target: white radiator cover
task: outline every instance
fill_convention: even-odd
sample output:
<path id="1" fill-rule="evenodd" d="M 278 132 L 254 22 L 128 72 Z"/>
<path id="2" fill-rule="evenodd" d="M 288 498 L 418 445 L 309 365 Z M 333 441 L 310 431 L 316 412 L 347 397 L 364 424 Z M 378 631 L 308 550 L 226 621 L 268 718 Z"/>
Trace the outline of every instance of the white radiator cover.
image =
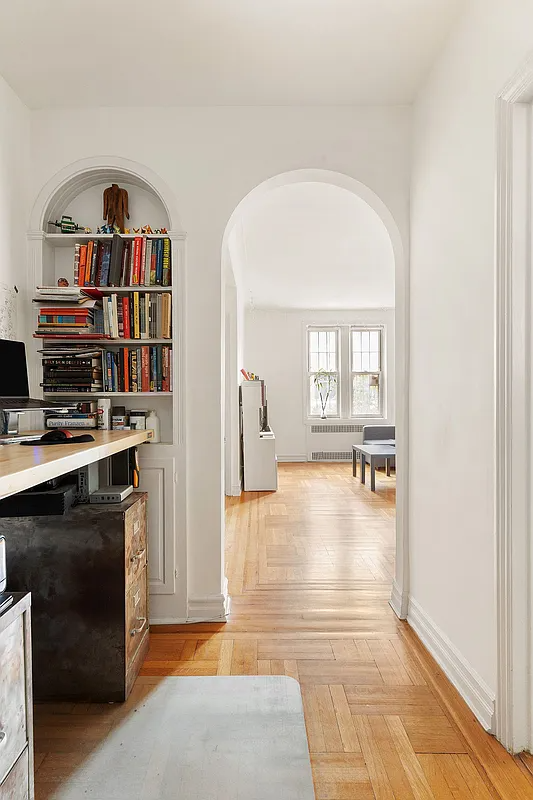
<path id="1" fill-rule="evenodd" d="M 361 444 L 363 440 L 362 425 L 332 423 L 321 425 L 311 425 L 307 428 L 306 441 L 307 457 L 308 461 L 352 461 L 352 444 Z"/>

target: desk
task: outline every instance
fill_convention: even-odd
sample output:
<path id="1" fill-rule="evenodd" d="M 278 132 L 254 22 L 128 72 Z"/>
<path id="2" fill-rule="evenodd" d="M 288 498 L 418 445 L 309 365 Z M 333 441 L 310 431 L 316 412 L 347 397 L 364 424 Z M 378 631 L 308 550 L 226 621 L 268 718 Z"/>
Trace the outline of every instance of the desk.
<path id="1" fill-rule="evenodd" d="M 17 444 L 4 445 L 0 447 L 0 499 L 27 489 L 39 484 L 143 443 L 148 440 L 148 432 L 144 430 L 134 431 L 106 431 L 90 430 L 96 441 L 85 443 L 64 444 L 45 446 L 21 446 Z"/>
<path id="2" fill-rule="evenodd" d="M 365 473 L 366 459 L 370 460 L 371 474 L 371 491 L 375 491 L 375 472 L 376 460 L 385 458 L 387 476 L 390 476 L 390 458 L 395 456 L 395 446 L 384 444 L 366 444 L 362 445 L 352 445 L 353 463 L 353 476 L 356 477 L 356 453 L 359 452 L 361 457 L 361 483 L 365 484 Z"/>

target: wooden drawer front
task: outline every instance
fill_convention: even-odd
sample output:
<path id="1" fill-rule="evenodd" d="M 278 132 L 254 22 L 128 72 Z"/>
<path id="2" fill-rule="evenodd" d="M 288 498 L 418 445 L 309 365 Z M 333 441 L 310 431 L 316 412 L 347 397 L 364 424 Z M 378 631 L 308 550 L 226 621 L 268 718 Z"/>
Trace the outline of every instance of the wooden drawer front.
<path id="1" fill-rule="evenodd" d="M 25 665 L 23 627 L 23 618 L 20 616 L 0 634 L 0 782 L 4 778 L 25 746 L 27 737 L 26 726 Z"/>
<path id="2" fill-rule="evenodd" d="M 0 786 L 0 800 L 29 800 L 29 764 L 28 749 L 26 748 L 8 774 Z"/>
<path id="3" fill-rule="evenodd" d="M 137 581 L 138 577 L 142 572 L 147 562 L 146 511 L 146 501 L 144 496 L 141 496 L 138 502 L 129 508 L 125 515 L 125 547 L 126 569 L 126 588 L 128 589 L 133 583 Z"/>
<path id="4" fill-rule="evenodd" d="M 148 628 L 147 585 L 147 573 L 145 567 L 143 571 L 138 577 L 136 583 L 132 585 L 127 594 L 126 607 L 126 668 L 128 668 L 138 649 Z"/>

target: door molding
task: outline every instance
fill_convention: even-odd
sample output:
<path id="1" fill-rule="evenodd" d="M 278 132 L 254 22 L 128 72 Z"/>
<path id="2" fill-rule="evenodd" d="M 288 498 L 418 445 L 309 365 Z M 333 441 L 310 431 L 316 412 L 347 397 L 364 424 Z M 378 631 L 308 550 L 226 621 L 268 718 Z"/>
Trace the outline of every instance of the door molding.
<path id="1" fill-rule="evenodd" d="M 496 126 L 495 313 L 494 344 L 495 394 L 494 399 L 495 469 L 494 513 L 495 525 L 497 664 L 495 735 L 509 751 L 518 752 L 531 746 L 531 687 L 529 674 L 531 663 L 531 640 L 529 629 L 532 618 L 529 593 L 531 528 L 530 498 L 531 490 L 531 408 L 530 404 L 531 338 L 531 188 L 530 155 L 531 150 L 530 103 L 533 93 L 533 57 L 529 57 L 496 98 Z"/>

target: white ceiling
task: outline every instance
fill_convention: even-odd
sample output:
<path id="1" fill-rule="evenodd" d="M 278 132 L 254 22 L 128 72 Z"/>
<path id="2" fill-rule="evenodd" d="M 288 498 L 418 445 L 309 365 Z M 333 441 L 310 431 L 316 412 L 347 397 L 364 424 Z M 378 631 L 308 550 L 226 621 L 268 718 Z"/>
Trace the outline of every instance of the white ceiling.
<path id="1" fill-rule="evenodd" d="M 358 197 L 344 189 L 328 184 L 310 182 L 296 184 L 272 190 L 264 195 L 233 229 L 229 244 L 235 273 L 245 292 L 245 301 L 254 307 L 294 309 L 361 309 L 394 307 L 394 258 L 390 239 L 383 223 L 374 210 Z"/>
<path id="2" fill-rule="evenodd" d="M 465 0 L 149 0 L 0 0 L 0 72 L 29 107 L 70 106 L 225 105 L 308 105 L 399 104 L 411 102 Z"/>

